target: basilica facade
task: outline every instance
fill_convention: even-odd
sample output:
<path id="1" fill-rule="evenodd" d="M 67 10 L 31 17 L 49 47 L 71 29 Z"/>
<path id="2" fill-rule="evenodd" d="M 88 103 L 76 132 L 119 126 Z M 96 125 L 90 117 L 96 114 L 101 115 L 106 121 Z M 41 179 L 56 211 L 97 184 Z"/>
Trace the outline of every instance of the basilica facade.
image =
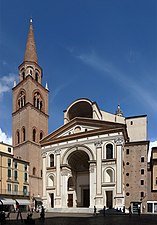
<path id="1" fill-rule="evenodd" d="M 62 127 L 41 140 L 43 164 L 43 204 L 48 211 L 52 211 L 56 210 L 67 211 L 80 208 L 88 208 L 88 211 L 93 210 L 94 205 L 100 211 L 105 205 L 106 209 L 111 208 L 119 209 L 140 206 L 141 212 L 145 210 L 146 206 L 147 164 L 147 152 L 149 144 L 147 140 L 147 116 L 143 115 L 141 116 L 125 118 L 119 105 L 115 114 L 110 113 L 100 110 L 97 104 L 88 99 L 78 99 L 71 104 L 64 112 L 64 123 Z M 139 184 L 142 179 L 145 185 Z M 141 175 L 141 163 L 143 171 Z M 141 162 L 141 157 L 143 157 Z"/>

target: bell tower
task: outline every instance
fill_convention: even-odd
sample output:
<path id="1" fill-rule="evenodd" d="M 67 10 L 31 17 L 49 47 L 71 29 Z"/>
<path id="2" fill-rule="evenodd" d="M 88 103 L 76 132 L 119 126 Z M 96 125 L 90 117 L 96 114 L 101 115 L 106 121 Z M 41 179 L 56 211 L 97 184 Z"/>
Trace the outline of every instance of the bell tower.
<path id="1" fill-rule="evenodd" d="M 29 30 L 24 57 L 23 63 L 19 67 L 19 80 L 18 84 L 14 84 L 12 95 L 13 100 L 12 121 L 12 135 L 14 151 L 15 156 L 27 161 L 30 162 L 29 179 L 29 185 L 30 197 L 36 197 L 42 196 L 42 163 L 40 141 L 42 138 L 48 134 L 48 94 L 49 92 L 46 84 L 46 88 L 43 87 L 42 82 L 42 69 L 40 66 L 39 67 L 33 28 L 32 20 L 31 18 L 30 23 Z M 27 182 L 23 185 L 27 186 Z"/>

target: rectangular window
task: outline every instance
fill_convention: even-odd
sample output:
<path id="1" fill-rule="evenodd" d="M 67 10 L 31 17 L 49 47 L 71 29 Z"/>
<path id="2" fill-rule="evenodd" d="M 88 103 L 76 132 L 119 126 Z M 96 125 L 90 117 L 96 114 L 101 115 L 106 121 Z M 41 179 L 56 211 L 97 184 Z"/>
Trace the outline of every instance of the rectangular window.
<path id="1" fill-rule="evenodd" d="M 141 192 L 141 197 L 144 197 L 144 192 Z"/>
<path id="2" fill-rule="evenodd" d="M 18 172 L 16 171 L 14 171 L 14 179 L 17 180 L 18 176 Z"/>
<path id="3" fill-rule="evenodd" d="M 144 175 L 144 169 L 141 169 L 141 175 Z"/>
<path id="4" fill-rule="evenodd" d="M 126 149 L 126 154 L 129 154 L 129 149 Z"/>
<path id="5" fill-rule="evenodd" d="M 27 164 L 24 165 L 24 170 L 27 171 Z"/>
<path id="6" fill-rule="evenodd" d="M 154 213 L 157 213 L 157 203 L 154 203 Z"/>
<path id="7" fill-rule="evenodd" d="M 23 186 L 23 194 L 26 195 L 27 195 L 27 186 Z"/>
<path id="8" fill-rule="evenodd" d="M 141 157 L 141 162 L 144 162 L 144 157 Z"/>
<path id="9" fill-rule="evenodd" d="M 7 184 L 7 188 L 8 192 L 11 192 L 11 184 Z"/>
<path id="10" fill-rule="evenodd" d="M 11 167 L 11 160 L 12 159 L 8 158 L 8 167 Z"/>
<path id="11" fill-rule="evenodd" d="M 27 182 L 27 173 L 25 173 L 24 176 L 24 181 Z"/>
<path id="12" fill-rule="evenodd" d="M 151 212 L 152 214 L 153 210 L 153 204 L 151 203 L 147 203 L 147 212 Z"/>
<path id="13" fill-rule="evenodd" d="M 18 191 L 18 185 L 16 183 L 14 186 L 14 191 L 17 195 Z"/>
<path id="14" fill-rule="evenodd" d="M 11 169 L 8 169 L 8 178 L 11 178 Z"/>
<path id="15" fill-rule="evenodd" d="M 8 147 L 8 152 L 11 153 L 11 149 L 12 148 Z"/>
<path id="16" fill-rule="evenodd" d="M 17 161 L 15 161 L 14 164 L 15 169 L 17 169 Z"/>
<path id="17" fill-rule="evenodd" d="M 144 180 L 141 180 L 141 185 L 144 185 Z"/>

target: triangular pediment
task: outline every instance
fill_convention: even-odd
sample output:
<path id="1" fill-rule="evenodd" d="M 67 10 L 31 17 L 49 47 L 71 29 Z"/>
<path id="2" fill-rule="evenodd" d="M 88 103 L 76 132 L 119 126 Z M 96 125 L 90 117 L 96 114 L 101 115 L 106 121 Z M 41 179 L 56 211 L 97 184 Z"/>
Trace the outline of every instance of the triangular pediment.
<path id="1" fill-rule="evenodd" d="M 68 123 L 62 126 L 47 136 L 43 139 L 40 142 L 42 146 L 56 142 L 64 141 L 72 139 L 74 139 L 87 136 L 91 136 L 95 134 L 96 133 L 104 133 L 108 132 L 109 133 L 122 130 L 125 130 L 126 133 L 125 125 L 123 124 L 116 123 L 105 121 L 97 120 L 86 118 L 76 117 L 78 118 L 75 118 Z"/>

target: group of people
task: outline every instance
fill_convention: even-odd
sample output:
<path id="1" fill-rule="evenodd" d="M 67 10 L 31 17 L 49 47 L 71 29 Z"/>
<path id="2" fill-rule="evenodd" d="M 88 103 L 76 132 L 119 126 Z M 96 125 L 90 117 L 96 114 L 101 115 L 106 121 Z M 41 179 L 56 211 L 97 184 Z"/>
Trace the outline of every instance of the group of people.
<path id="1" fill-rule="evenodd" d="M 40 219 L 43 220 L 45 219 L 45 210 L 43 206 L 42 206 L 40 214 Z M 19 216 L 22 222 L 23 220 L 22 215 L 20 207 L 18 207 L 18 210 L 16 220 L 20 219 L 19 218 Z M 26 218 L 27 222 L 28 222 L 33 220 L 32 215 L 33 217 L 33 212 L 29 212 L 27 215 L 27 220 Z"/>

